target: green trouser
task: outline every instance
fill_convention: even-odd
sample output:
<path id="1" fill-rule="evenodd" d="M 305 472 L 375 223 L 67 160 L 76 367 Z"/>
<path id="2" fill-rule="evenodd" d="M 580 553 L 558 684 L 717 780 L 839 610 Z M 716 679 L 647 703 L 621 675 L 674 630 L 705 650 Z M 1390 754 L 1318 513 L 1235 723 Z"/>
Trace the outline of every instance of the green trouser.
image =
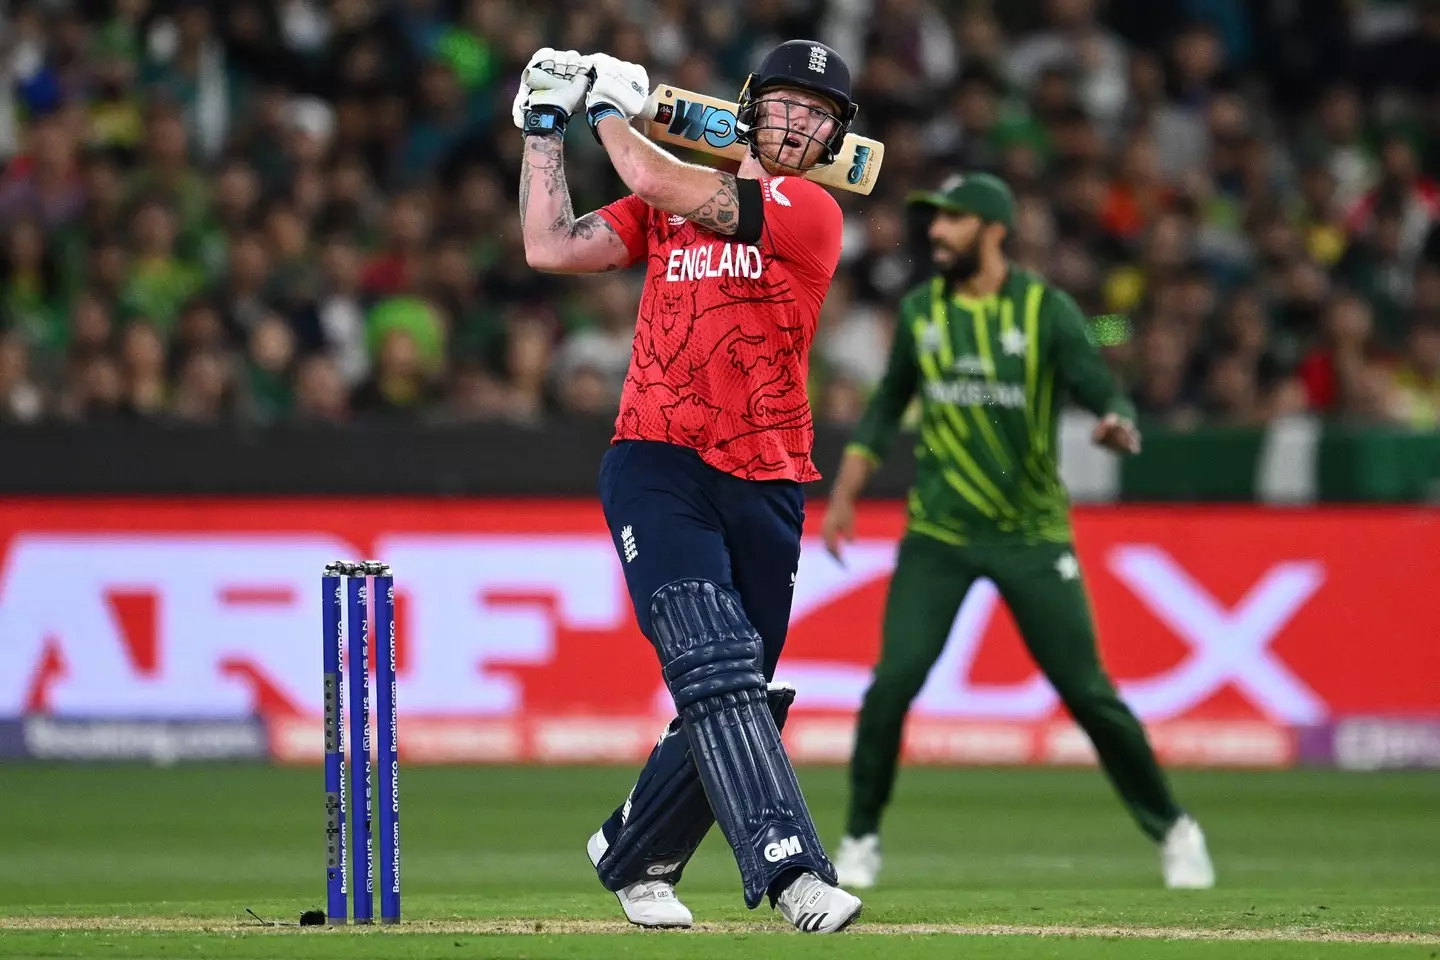
<path id="1" fill-rule="evenodd" d="M 1089 601 L 1070 545 L 1054 543 L 953 546 L 921 534 L 908 533 L 902 541 L 886 604 L 881 655 L 861 709 L 851 768 L 852 789 L 847 834 L 858 837 L 878 831 L 881 815 L 892 794 L 905 716 L 944 647 L 964 597 L 977 578 L 988 577 L 999 590 L 1032 657 L 1096 749 L 1100 764 L 1143 831 L 1157 841 L 1181 814 L 1139 722 L 1118 695 L 1100 663 Z"/>

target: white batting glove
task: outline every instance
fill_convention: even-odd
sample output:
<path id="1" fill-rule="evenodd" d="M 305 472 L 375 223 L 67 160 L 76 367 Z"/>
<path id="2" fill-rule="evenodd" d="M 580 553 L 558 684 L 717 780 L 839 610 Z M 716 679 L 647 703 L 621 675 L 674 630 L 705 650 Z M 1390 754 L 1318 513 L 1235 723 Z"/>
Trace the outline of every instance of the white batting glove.
<path id="1" fill-rule="evenodd" d="M 650 90 L 648 75 L 642 65 L 619 60 L 607 54 L 594 54 L 589 57 L 593 78 L 586 98 L 587 118 L 594 133 L 600 119 L 608 115 L 617 114 L 627 121 L 642 113 L 649 98 Z"/>
<path id="2" fill-rule="evenodd" d="M 558 51 L 547 47 L 536 51 L 522 73 L 520 87 L 512 107 L 512 117 L 519 128 L 528 133 L 562 132 L 568 119 L 581 105 L 590 82 L 588 60 L 575 51 Z"/>
<path id="3" fill-rule="evenodd" d="M 532 90 L 522 77 L 516 94 L 512 104 L 512 119 L 515 126 L 519 129 L 524 130 L 524 117 L 529 98 L 532 94 Z"/>

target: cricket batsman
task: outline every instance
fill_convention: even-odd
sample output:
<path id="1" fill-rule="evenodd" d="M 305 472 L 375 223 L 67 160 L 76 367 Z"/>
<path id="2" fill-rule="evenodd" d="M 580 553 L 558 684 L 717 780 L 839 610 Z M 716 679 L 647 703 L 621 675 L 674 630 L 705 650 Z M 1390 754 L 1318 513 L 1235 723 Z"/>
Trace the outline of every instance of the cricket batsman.
<path id="1" fill-rule="evenodd" d="M 944 647 L 966 593 L 979 577 L 992 581 L 1012 613 L 1029 652 L 1098 753 L 1100 764 L 1141 829 L 1160 845 L 1163 877 L 1170 888 L 1209 888 L 1215 879 L 1201 828 L 1177 805 L 1139 721 L 1119 697 L 1100 663 L 1090 606 L 1073 546 L 1068 497 L 1057 472 L 1057 414 L 1068 395 L 1098 416 L 1093 441 L 1123 455 L 1140 451 L 1133 407 L 1113 381 L 1074 300 L 1036 275 L 1008 263 L 1002 245 L 1013 224 L 1015 202 L 1009 187 L 991 174 L 954 175 L 939 191 L 911 193 L 909 202 L 930 207 L 934 274 L 903 297 L 887 369 L 847 448 L 822 526 L 831 555 L 841 558 L 841 541 L 852 537 L 856 499 L 893 441 L 900 420 L 918 392 L 920 404 L 917 474 L 884 614 L 881 653 L 861 708 L 851 765 L 851 792 L 846 830 L 836 860 L 841 883 L 858 889 L 874 886 L 881 868 L 879 824 L 893 788 L 905 716 Z"/>
<path id="2" fill-rule="evenodd" d="M 806 391 L 808 360 L 820 309 L 839 259 L 843 217 L 833 197 L 802 175 L 813 166 L 832 162 L 856 113 L 848 68 L 836 51 L 815 41 L 780 43 L 751 74 L 739 99 L 737 132 L 749 151 L 735 174 L 682 162 L 651 143 L 629 124 L 644 109 L 650 90 L 645 68 L 604 55 L 542 49 L 528 63 L 513 116 L 525 136 L 519 197 L 526 255 L 533 268 L 555 273 L 592 273 L 645 263 L 645 285 L 613 440 L 599 470 L 598 491 L 640 628 L 654 648 L 678 716 L 667 725 L 630 794 L 587 842 L 601 884 L 615 893 L 629 921 L 646 927 L 689 927 L 693 916 L 673 892 L 687 862 L 716 820 L 734 852 L 748 908 L 765 898 L 802 932 L 841 931 L 861 913 L 861 900 L 840 889 L 779 736 L 794 689 L 770 683 L 786 637 L 804 516 L 802 484 L 820 476 L 810 458 L 814 432 Z M 579 218 L 574 217 L 562 157 L 563 131 L 578 111 L 632 194 Z"/>

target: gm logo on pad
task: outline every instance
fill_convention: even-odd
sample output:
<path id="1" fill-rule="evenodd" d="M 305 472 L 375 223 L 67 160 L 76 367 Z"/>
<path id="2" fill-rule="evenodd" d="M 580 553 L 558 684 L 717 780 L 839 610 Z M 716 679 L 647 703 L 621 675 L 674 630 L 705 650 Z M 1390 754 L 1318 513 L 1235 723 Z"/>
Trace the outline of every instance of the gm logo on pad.
<path id="1" fill-rule="evenodd" d="M 766 861 L 774 863 L 796 855 L 802 852 L 802 847 L 798 836 L 794 835 L 781 840 L 767 844 L 762 851 Z"/>

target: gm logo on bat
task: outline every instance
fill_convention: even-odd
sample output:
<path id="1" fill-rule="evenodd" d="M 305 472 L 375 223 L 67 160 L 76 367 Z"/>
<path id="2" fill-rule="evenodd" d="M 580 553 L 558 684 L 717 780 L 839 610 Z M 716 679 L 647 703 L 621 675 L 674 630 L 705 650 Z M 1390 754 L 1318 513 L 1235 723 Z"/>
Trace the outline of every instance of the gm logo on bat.
<path id="1" fill-rule="evenodd" d="M 736 118 L 734 112 L 713 106 L 677 99 L 674 105 L 664 104 L 657 109 L 656 120 L 666 124 L 668 133 L 693 141 L 698 141 L 702 139 L 713 148 L 722 149 L 734 143 L 737 137 Z"/>
<path id="2" fill-rule="evenodd" d="M 872 148 L 862 145 L 856 145 L 855 152 L 846 180 L 852 185 L 861 183 L 865 178 Z"/>

